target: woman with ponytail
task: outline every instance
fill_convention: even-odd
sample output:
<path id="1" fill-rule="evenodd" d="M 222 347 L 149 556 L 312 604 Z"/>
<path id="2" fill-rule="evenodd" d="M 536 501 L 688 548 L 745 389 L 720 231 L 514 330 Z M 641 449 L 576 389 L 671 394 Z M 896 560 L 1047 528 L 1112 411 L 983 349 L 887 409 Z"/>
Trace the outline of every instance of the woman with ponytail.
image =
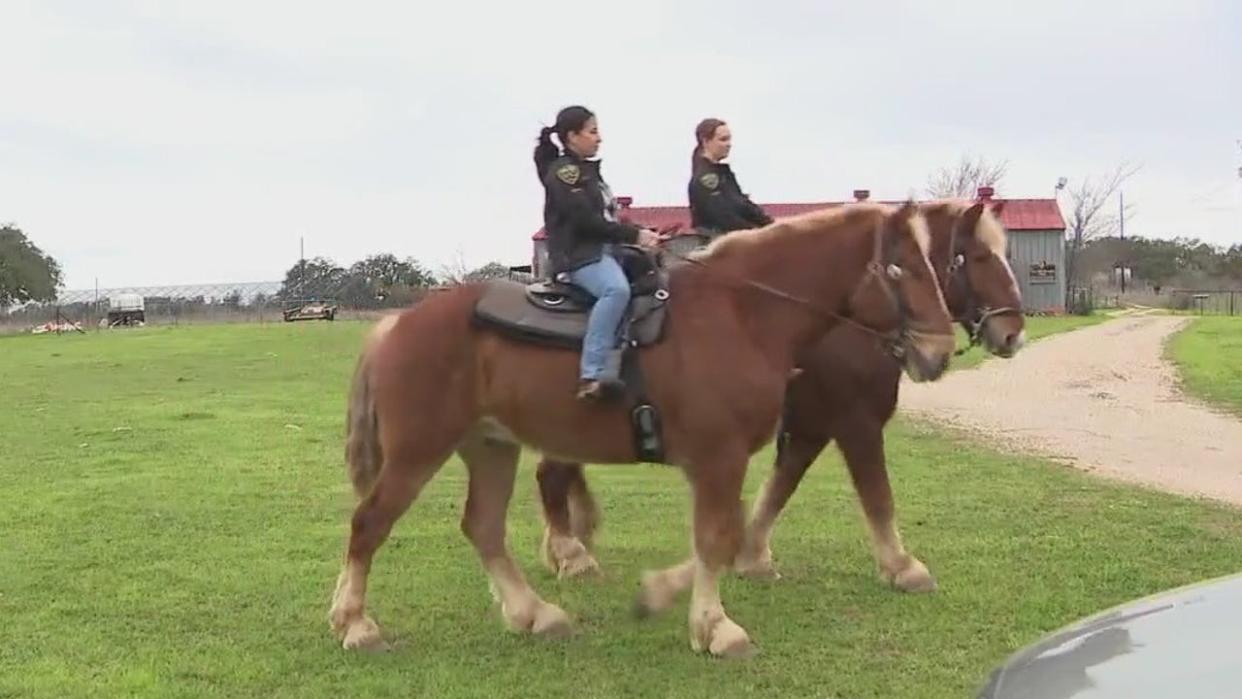
<path id="1" fill-rule="evenodd" d="M 712 236 L 736 230 L 760 227 L 771 223 L 772 219 L 742 191 L 729 165 L 724 162 L 732 149 L 731 132 L 727 124 L 719 119 L 709 118 L 701 121 L 695 129 L 696 144 L 692 156 L 692 174 L 688 189 L 692 226 Z"/>
<path id="2" fill-rule="evenodd" d="M 596 117 L 583 106 L 571 106 L 560 111 L 553 126 L 541 129 L 534 152 L 535 169 L 545 191 L 544 219 L 551 272 L 554 279 L 566 281 L 583 288 L 596 298 L 589 316 L 580 365 L 579 398 L 594 400 L 616 395 L 621 387 L 618 358 L 613 356 L 618 350 L 618 332 L 630 300 L 629 283 L 620 265 L 611 253 L 612 246 L 618 244 L 658 245 L 659 237 L 653 231 L 637 228 L 617 221 L 617 201 L 601 175 L 597 156 L 601 140 Z M 553 134 L 560 141 L 561 149 L 552 140 Z"/>

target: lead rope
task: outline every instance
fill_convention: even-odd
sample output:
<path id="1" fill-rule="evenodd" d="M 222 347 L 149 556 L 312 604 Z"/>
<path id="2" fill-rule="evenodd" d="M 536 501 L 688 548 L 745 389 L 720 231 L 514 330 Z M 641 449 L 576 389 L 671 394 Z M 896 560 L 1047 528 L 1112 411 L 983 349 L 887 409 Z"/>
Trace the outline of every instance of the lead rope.
<path id="1" fill-rule="evenodd" d="M 661 253 L 710 271 L 713 274 L 751 287 L 773 296 L 799 305 L 815 314 L 851 325 L 882 340 L 893 341 L 895 333 L 883 333 L 853 319 L 834 312 L 825 310 L 808 300 L 781 290 L 761 282 L 728 274 L 723 273 L 718 269 L 701 260 L 674 252 L 670 250 L 661 249 Z M 867 269 L 870 274 L 875 274 L 876 261 L 872 260 Z"/>

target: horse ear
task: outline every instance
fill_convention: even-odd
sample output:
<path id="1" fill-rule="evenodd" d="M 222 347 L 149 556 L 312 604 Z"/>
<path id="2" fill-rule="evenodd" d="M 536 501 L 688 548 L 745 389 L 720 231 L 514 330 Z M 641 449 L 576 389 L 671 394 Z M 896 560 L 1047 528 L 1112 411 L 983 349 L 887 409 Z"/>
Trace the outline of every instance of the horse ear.
<path id="1" fill-rule="evenodd" d="M 974 232 L 986 206 L 984 202 L 977 202 L 968 208 L 963 214 L 960 223 L 960 231 L 969 234 Z"/>
<path id="2" fill-rule="evenodd" d="M 910 220 L 918 212 L 918 205 L 911 199 L 907 199 L 899 208 L 894 217 L 895 221 L 899 223 L 904 223 Z"/>
<path id="3" fill-rule="evenodd" d="M 998 201 L 991 204 L 989 209 L 993 215 L 1000 219 L 1001 213 L 1005 206 L 1005 201 Z"/>
<path id="4" fill-rule="evenodd" d="M 899 239 L 912 232 L 918 241 L 919 248 L 926 252 L 930 247 L 930 243 L 926 223 L 919 205 L 912 199 L 907 199 L 892 216 L 887 227 L 887 234 L 891 241 L 895 237 Z"/>

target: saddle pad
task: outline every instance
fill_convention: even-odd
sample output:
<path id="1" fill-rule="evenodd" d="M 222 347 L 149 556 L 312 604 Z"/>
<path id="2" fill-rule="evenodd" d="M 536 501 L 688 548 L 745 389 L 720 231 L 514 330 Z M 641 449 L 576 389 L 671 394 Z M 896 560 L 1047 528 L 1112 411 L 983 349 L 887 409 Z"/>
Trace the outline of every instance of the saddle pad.
<path id="1" fill-rule="evenodd" d="M 526 284 L 507 280 L 493 280 L 488 282 L 481 297 L 475 306 L 473 318 L 476 324 L 493 329 L 516 339 L 549 346 L 580 348 L 586 331 L 588 311 L 544 310 L 534 305 L 528 297 Z M 666 313 L 665 302 L 649 294 L 632 299 L 628 337 L 637 340 L 638 346 L 655 345 L 662 337 Z"/>

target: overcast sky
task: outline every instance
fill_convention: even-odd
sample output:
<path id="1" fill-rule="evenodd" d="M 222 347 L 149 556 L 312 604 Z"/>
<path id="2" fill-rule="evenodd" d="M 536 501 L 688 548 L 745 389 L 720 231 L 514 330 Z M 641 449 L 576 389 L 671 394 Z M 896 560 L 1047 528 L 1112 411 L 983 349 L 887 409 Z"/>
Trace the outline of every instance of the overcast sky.
<path id="1" fill-rule="evenodd" d="M 860 187 L 886 199 L 921 192 L 931 171 L 968 153 L 1010 162 L 1001 193 L 1015 197 L 1051 197 L 1056 179 L 1106 172 L 1125 160 L 1144 166 L 1124 190 L 1137 212 L 1126 233 L 1149 236 L 1193 235 L 1216 243 L 1242 242 L 1242 2 L 826 2 L 567 2 L 144 2 L 0 0 L 0 221 L 15 223 L 64 265 L 68 287 L 276 280 L 297 258 L 299 236 L 305 236 L 306 252 L 347 264 L 375 251 L 415 257 L 428 265 L 530 262 L 529 234 L 541 225 L 542 194 L 529 159 L 534 135 L 564 104 L 585 103 L 600 116 L 605 176 L 618 194 L 632 195 L 636 204 L 684 204 L 693 125 L 704 116 L 729 120 L 735 133 L 734 166 L 744 187 L 760 202 L 841 200 Z"/>

